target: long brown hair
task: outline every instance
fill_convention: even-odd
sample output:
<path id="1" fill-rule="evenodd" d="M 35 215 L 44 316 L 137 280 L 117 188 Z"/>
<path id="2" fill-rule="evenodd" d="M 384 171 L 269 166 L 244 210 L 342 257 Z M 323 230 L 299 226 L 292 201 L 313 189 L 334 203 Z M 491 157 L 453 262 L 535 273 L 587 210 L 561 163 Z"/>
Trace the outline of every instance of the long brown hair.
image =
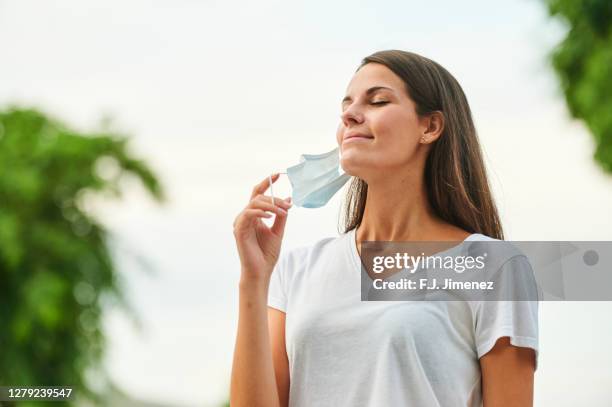
<path id="1" fill-rule="evenodd" d="M 407 94 L 416 104 L 416 112 L 421 118 L 435 111 L 441 111 L 444 116 L 444 128 L 440 137 L 433 143 L 426 160 L 424 175 L 428 198 L 433 209 L 444 220 L 471 233 L 480 233 L 500 240 L 504 240 L 503 231 L 497 209 L 491 194 L 478 138 L 467 99 L 457 80 L 444 68 L 436 62 L 412 52 L 397 50 L 387 50 L 377 52 L 363 59 L 357 71 L 369 63 L 378 63 L 387 67 L 405 82 Z M 345 197 L 343 227 L 345 233 L 359 226 L 362 220 L 365 208 L 368 186 L 361 178 L 353 177 L 350 183 Z"/>

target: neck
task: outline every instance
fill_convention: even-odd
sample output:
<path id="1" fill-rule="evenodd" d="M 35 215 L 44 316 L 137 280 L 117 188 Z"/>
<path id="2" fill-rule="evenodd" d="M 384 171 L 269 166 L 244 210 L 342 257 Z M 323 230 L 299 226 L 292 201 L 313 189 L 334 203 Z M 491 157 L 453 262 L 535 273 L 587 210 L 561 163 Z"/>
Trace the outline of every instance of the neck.
<path id="1" fill-rule="evenodd" d="M 421 174 L 409 175 L 403 175 L 396 177 L 387 177 L 383 180 L 368 183 L 368 189 L 364 214 L 358 230 L 358 240 L 379 240 L 396 241 L 421 240 L 427 237 L 444 223 L 435 214 L 430 206 L 424 181 Z"/>
<path id="2" fill-rule="evenodd" d="M 443 220 L 436 215 L 429 202 L 423 171 L 415 171 L 413 166 L 409 171 L 395 171 L 390 176 L 386 174 L 367 180 L 368 188 L 363 218 L 356 232 L 356 239 L 358 243 L 364 240 L 377 241 L 417 241 L 464 240 L 470 233 Z"/>

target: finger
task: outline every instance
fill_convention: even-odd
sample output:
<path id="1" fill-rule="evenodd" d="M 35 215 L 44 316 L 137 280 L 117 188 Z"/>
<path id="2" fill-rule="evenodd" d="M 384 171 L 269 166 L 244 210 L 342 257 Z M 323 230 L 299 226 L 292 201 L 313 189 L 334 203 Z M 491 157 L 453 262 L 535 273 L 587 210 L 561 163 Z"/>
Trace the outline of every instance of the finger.
<path id="1" fill-rule="evenodd" d="M 259 195 L 250 202 L 247 207 L 248 208 L 261 209 L 265 211 L 269 211 L 281 215 L 285 215 L 287 212 L 287 210 L 280 206 L 273 205 L 267 198 L 269 198 L 262 195 Z"/>
<path id="2" fill-rule="evenodd" d="M 247 209 L 244 211 L 247 218 L 262 217 L 264 217 L 269 218 L 273 216 L 272 214 L 260 209 Z"/>
<path id="3" fill-rule="evenodd" d="M 256 218 L 269 218 L 273 216 L 273 215 L 261 209 L 244 209 L 240 215 L 238 216 L 234 222 L 234 229 L 239 229 L 245 225 L 250 221 Z"/>
<path id="4" fill-rule="evenodd" d="M 292 207 L 292 202 L 290 202 L 290 198 L 280 199 L 282 198 L 267 196 L 269 195 L 259 195 L 252 199 L 256 200 L 270 203 L 272 206 L 272 200 L 274 204 L 274 206 L 279 206 L 285 209 L 288 209 Z"/>
<path id="5" fill-rule="evenodd" d="M 268 175 L 267 177 L 254 187 L 252 191 L 251 198 L 251 199 L 258 195 L 258 194 L 262 194 L 267 190 L 270 185 L 270 178 Z M 276 173 L 271 175 L 271 179 L 273 183 L 278 179 L 280 174 Z"/>
<path id="6" fill-rule="evenodd" d="M 282 238 L 284 233 L 286 222 L 288 218 L 288 214 L 284 215 L 282 215 L 276 216 L 273 224 L 270 229 L 272 233 L 273 233 L 279 237 Z"/>

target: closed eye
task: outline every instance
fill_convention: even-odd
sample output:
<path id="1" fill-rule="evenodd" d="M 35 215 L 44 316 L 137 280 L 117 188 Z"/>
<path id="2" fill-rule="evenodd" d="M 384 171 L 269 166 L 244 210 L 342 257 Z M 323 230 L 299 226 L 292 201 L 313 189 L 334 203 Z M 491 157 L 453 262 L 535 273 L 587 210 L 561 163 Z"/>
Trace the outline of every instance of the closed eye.
<path id="1" fill-rule="evenodd" d="M 386 101 L 380 101 L 378 102 L 373 102 L 370 104 L 375 105 L 384 105 L 390 102 Z"/>

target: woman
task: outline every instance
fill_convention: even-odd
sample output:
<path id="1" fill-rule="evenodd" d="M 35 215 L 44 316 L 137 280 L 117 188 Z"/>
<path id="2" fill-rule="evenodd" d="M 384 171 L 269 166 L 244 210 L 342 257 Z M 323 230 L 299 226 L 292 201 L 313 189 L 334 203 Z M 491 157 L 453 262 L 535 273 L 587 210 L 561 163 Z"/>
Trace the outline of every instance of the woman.
<path id="1" fill-rule="evenodd" d="M 458 241 L 503 239 L 503 232 L 489 187 L 467 98 L 455 78 L 440 65 L 417 54 L 389 49 L 365 58 L 348 85 L 337 134 L 342 168 L 353 177 L 347 197 L 344 233 L 338 237 L 323 239 L 312 246 L 292 250 L 279 258 L 281 243 L 291 201 L 264 195 L 268 188 L 268 177 L 254 187 L 250 201 L 234 222 L 234 233 L 242 266 L 239 290 L 239 320 L 231 384 L 231 406 L 257 406 L 531 406 L 538 348 L 537 302 L 483 302 L 475 304 L 442 301 L 360 302 L 359 248 L 362 241 Z M 269 216 L 276 215 L 273 225 L 268 228 L 260 219 Z"/>

